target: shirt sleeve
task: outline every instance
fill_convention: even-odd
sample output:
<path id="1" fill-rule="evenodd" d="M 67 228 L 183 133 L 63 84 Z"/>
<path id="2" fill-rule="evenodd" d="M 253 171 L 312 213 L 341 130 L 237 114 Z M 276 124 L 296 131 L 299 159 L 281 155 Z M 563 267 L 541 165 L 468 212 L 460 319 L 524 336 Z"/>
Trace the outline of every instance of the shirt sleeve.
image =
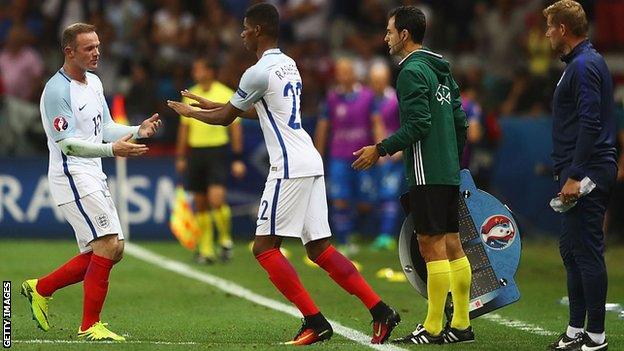
<path id="1" fill-rule="evenodd" d="M 128 134 L 133 134 L 133 138 L 138 138 L 138 134 L 139 126 L 128 126 L 121 124 L 117 123 L 113 120 L 108 106 L 103 96 L 102 95 L 103 103 L 103 110 L 102 131 L 103 141 L 108 142 L 113 142 Z"/>
<path id="2" fill-rule="evenodd" d="M 242 111 L 247 111 L 251 106 L 262 98 L 268 89 L 268 72 L 259 72 L 256 67 L 251 67 L 242 75 L 238 88 L 230 100 L 230 102 L 233 106 Z"/>
<path id="3" fill-rule="evenodd" d="M 600 115 L 601 105 L 601 78 L 599 70 L 594 63 L 583 61 L 578 62 L 572 82 L 576 100 L 579 123 L 578 137 L 576 142 L 572 164 L 570 168 L 570 178 L 577 180 L 581 180 L 585 175 L 585 168 L 592 154 L 596 141 L 600 134 L 602 127 Z"/>
<path id="4" fill-rule="evenodd" d="M 59 85 L 61 84 L 48 86 L 43 95 L 43 108 L 47 123 L 51 134 L 50 137 L 56 142 L 75 135 L 75 124 L 76 122 L 71 107 L 69 89 L 69 85 Z"/>
<path id="5" fill-rule="evenodd" d="M 399 151 L 406 149 L 417 141 L 422 139 L 429 133 L 431 125 L 431 115 L 429 107 L 430 93 L 428 82 L 423 72 L 419 69 L 409 69 L 405 68 L 399 75 L 397 82 L 397 91 L 401 106 L 402 122 L 400 128 L 392 135 L 382 141 L 382 145 L 387 152 L 391 155 Z"/>

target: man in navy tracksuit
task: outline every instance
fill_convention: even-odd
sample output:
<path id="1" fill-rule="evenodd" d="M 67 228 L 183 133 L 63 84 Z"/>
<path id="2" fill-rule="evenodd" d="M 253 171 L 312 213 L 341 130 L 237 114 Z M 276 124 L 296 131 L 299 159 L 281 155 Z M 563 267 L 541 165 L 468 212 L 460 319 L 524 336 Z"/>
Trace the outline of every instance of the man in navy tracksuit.
<path id="1" fill-rule="evenodd" d="M 561 189 L 559 196 L 564 203 L 577 201 L 576 206 L 563 214 L 560 241 L 560 251 L 567 274 L 567 285 L 570 304 L 570 316 L 568 328 L 550 347 L 557 350 L 607 350 L 607 342 L 604 329 L 607 276 L 604 258 L 604 236 L 602 228 L 610 191 L 615 183 L 617 169 L 615 144 L 616 140 L 612 78 L 603 58 L 587 39 L 587 20 L 581 5 L 571 0 L 560 0 L 544 10 L 548 26 L 546 34 L 553 48 L 561 54 L 566 67 L 554 92 L 553 105 L 553 157 L 555 177 Z M 580 181 L 586 176 L 596 183 L 596 189 L 579 199 Z"/>

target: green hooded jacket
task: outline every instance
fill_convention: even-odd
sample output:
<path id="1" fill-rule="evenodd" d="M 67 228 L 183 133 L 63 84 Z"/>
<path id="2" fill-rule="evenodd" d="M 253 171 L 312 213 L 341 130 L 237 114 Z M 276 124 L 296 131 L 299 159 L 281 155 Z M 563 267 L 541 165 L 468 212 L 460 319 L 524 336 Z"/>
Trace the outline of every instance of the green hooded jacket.
<path id="1" fill-rule="evenodd" d="M 442 56 L 423 48 L 410 54 L 399 63 L 401 69 L 397 81 L 397 91 L 400 115 L 400 128 L 380 144 L 391 155 L 402 150 L 407 181 L 410 186 L 438 184 L 443 185 L 460 185 L 459 163 L 466 138 L 467 124 L 466 115 L 462 108 L 459 88 L 450 72 L 450 64 Z"/>

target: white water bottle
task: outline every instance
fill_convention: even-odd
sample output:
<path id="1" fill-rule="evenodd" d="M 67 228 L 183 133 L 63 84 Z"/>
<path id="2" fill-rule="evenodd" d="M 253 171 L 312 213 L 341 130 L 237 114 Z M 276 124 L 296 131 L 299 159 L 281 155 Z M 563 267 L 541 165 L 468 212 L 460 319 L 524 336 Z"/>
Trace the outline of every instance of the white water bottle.
<path id="1" fill-rule="evenodd" d="M 574 201 L 570 202 L 564 204 L 559 197 L 555 197 L 550 200 L 550 205 L 553 210 L 559 213 L 563 213 L 574 207 L 577 203 L 578 199 Z M 580 187 L 579 198 L 586 195 L 595 189 L 596 185 L 590 178 L 584 177 L 580 183 Z"/>

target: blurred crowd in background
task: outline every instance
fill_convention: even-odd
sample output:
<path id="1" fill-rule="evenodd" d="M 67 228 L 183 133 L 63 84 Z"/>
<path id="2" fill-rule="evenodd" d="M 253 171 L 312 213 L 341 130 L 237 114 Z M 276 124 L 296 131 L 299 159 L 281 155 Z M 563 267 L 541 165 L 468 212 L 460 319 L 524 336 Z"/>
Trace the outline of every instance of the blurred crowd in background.
<path id="1" fill-rule="evenodd" d="M 164 104 L 167 99 L 180 100 L 179 91 L 193 85 L 190 72 L 194 58 L 206 57 L 217 64 L 217 79 L 234 90 L 243 71 L 256 61 L 254 54 L 244 50 L 240 37 L 245 8 L 255 1 L 243 0 L 144 0 L 0 0 L 0 157 L 22 157 L 47 154 L 44 135 L 39 118 L 39 98 L 45 82 L 61 67 L 63 59 L 59 44 L 60 32 L 73 22 L 86 22 L 96 25 L 101 43 L 98 73 L 108 99 L 119 94 L 125 96 L 127 119 L 134 125 L 158 111 L 163 119 L 164 127 L 151 144 L 153 153 L 173 155 L 179 118 Z M 273 0 L 281 15 L 280 48 L 297 62 L 304 84 L 301 109 L 304 120 L 319 118 L 328 92 L 335 83 L 335 62 L 343 56 L 351 59 L 357 80 L 367 85 L 368 69 L 378 62 L 387 62 L 396 77 L 397 66 L 383 40 L 389 10 L 398 5 L 407 4 L 419 6 L 427 16 L 426 46 L 444 55 L 452 64 L 453 73 L 462 90 L 464 100 L 472 106 L 471 134 L 469 140 L 473 147 L 472 158 L 466 163 L 479 180 L 479 173 L 486 175 L 501 134 L 497 124 L 501 117 L 548 118 L 554 88 L 564 65 L 556 59 L 544 34 L 546 26 L 541 10 L 553 1 L 535 0 L 431 0 L 427 1 L 407 0 Z M 590 18 L 592 42 L 606 58 L 614 77 L 621 131 L 624 127 L 624 20 L 624 0 L 580 1 Z M 487 188 L 487 176 L 482 176 L 481 185 Z"/>

